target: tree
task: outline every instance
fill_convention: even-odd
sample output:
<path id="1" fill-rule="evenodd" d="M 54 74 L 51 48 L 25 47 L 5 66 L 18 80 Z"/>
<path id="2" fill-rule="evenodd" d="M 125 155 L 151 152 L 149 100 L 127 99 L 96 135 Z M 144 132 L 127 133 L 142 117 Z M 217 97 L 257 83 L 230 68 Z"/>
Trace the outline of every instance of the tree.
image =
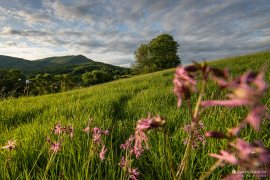
<path id="1" fill-rule="evenodd" d="M 20 70 L 14 69 L 10 69 L 12 70 L 0 70 L 0 98 L 2 97 L 9 96 L 13 96 L 17 97 L 23 94 L 23 92 L 25 85 L 25 77 Z"/>
<path id="2" fill-rule="evenodd" d="M 61 81 L 60 87 L 62 91 L 66 91 L 72 89 L 75 85 L 76 80 L 75 79 L 76 76 L 73 76 L 69 74 L 63 74 L 59 76 L 60 80 L 60 83 Z"/>
<path id="3" fill-rule="evenodd" d="M 103 71 L 99 70 L 93 70 L 95 71 L 84 73 L 82 76 L 82 78 L 84 85 L 88 86 L 89 85 L 93 85 L 106 82 L 110 81 L 114 78 L 107 73 Z"/>
<path id="4" fill-rule="evenodd" d="M 180 47 L 178 43 L 174 40 L 172 36 L 168 34 L 161 34 L 146 44 L 141 44 L 135 52 L 135 60 L 136 58 L 135 64 L 132 65 L 133 72 L 138 73 L 144 73 L 156 71 L 160 70 L 174 67 L 181 63 L 181 61 L 177 53 L 178 48 Z"/>
<path id="5" fill-rule="evenodd" d="M 141 44 L 140 46 L 135 52 L 136 63 L 134 65 L 132 69 L 133 69 L 133 72 L 136 71 L 136 73 L 149 72 L 154 71 L 156 69 L 155 65 L 151 60 L 151 56 L 149 46 L 148 44 Z"/>

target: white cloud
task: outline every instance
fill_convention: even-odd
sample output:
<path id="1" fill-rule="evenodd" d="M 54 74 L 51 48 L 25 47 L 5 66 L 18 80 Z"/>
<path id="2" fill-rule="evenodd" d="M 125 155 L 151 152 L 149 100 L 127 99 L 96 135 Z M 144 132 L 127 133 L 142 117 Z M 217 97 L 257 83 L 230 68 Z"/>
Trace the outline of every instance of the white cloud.
<path id="1" fill-rule="evenodd" d="M 73 1 L 65 0 L 44 0 L 39 3 L 35 2 L 32 6 L 20 4 L 20 1 L 12 7 L 0 6 L 0 15 L 3 27 L 0 31 L 0 38 L 1 54 L 10 55 L 12 51 L 17 52 L 19 56 L 26 58 L 33 59 L 56 55 L 79 54 L 83 54 L 94 60 L 126 66 L 134 61 L 133 53 L 141 43 L 146 43 L 159 34 L 164 32 L 172 34 L 181 45 L 180 54 L 186 64 L 192 59 L 209 59 L 265 49 L 270 48 L 269 33 L 270 5 L 267 0 L 255 1 L 248 0 L 230 1 L 202 1 L 188 0 L 178 1 L 170 0 L 166 1 L 162 0 L 136 0 L 136 2 L 131 0 L 102 0 L 98 1 L 92 0 Z"/>

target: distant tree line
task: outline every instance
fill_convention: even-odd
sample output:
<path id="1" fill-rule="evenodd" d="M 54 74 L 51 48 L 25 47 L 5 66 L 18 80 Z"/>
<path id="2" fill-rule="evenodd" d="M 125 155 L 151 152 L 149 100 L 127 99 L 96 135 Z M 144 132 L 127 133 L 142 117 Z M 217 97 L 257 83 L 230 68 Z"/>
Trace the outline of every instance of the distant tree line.
<path id="1" fill-rule="evenodd" d="M 141 44 L 135 52 L 135 62 L 131 67 L 131 69 L 114 66 L 102 63 L 92 62 L 91 64 L 75 65 L 71 65 L 63 67 L 51 67 L 46 69 L 29 71 L 31 73 L 23 73 L 19 70 L 0 70 L 0 97 L 14 96 L 16 97 L 26 95 L 37 95 L 61 92 L 73 89 L 79 87 L 84 87 L 98 84 L 114 80 L 131 76 L 131 74 L 142 74 L 161 70 L 175 67 L 182 63 L 177 53 L 179 45 L 170 34 L 161 34 L 150 41 L 149 43 Z"/>
<path id="2" fill-rule="evenodd" d="M 90 86 L 106 82 L 112 81 L 117 79 L 129 77 L 130 75 L 130 69 L 113 66 L 105 67 L 95 67 L 88 65 L 78 65 L 80 66 L 58 69 L 54 69 L 48 72 L 52 73 L 37 73 L 37 72 L 30 74 L 24 73 L 17 69 L 5 70 L 0 70 L 0 98 L 11 97 L 9 96 L 16 97 L 28 95 L 39 95 L 55 93 L 66 91 L 76 88 Z M 67 68 L 68 70 L 62 70 Z M 64 71 L 66 73 L 61 74 Z"/>

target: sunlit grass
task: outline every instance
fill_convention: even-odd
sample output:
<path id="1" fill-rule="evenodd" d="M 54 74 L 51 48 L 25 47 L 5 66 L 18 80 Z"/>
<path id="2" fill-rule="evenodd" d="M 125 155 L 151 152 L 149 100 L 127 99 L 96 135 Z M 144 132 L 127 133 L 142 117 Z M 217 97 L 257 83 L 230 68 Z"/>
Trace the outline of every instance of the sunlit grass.
<path id="1" fill-rule="evenodd" d="M 142 117 L 147 117 L 147 113 L 164 115 L 167 121 L 167 128 L 171 149 L 165 146 L 165 141 L 162 131 L 149 131 L 151 150 L 147 152 L 133 164 L 139 169 L 142 179 L 171 179 L 171 175 L 168 158 L 170 153 L 172 157 L 172 166 L 176 169 L 181 159 L 185 147 L 183 143 L 184 136 L 183 125 L 191 120 L 185 104 L 180 109 L 176 108 L 176 98 L 173 93 L 173 86 L 172 81 L 174 74 L 174 69 L 168 70 L 117 81 L 78 90 L 57 94 L 33 97 L 24 97 L 17 99 L 7 99 L 0 102 L 0 146 L 5 145 L 8 139 L 16 140 L 17 144 L 16 150 L 10 153 L 4 150 L 0 149 L 0 179 L 103 179 L 119 179 L 123 173 L 118 164 L 123 153 L 119 147 L 129 136 L 134 130 L 135 122 Z M 235 76 L 249 69 L 255 71 L 266 70 L 266 80 L 270 83 L 270 52 L 262 53 L 212 62 L 213 66 L 228 67 Z M 215 107 L 207 111 L 203 119 L 207 130 L 215 129 L 225 131 L 227 127 L 231 127 L 244 118 L 246 109 L 231 109 L 220 107 Z M 215 160 L 207 155 L 211 152 L 218 152 L 221 148 L 226 146 L 226 142 L 209 139 L 204 147 L 192 153 L 191 160 L 192 167 L 189 171 L 190 179 L 197 178 L 203 172 L 208 170 Z M 63 124 L 72 124 L 76 132 L 73 140 L 65 136 L 62 151 L 55 156 L 46 174 L 45 170 L 51 156 L 46 140 L 47 136 L 51 136 L 51 129 L 57 121 Z M 96 154 L 91 151 L 92 142 L 90 137 L 81 130 L 87 126 L 89 116 L 94 117 L 94 125 L 110 131 L 110 135 L 105 137 L 104 141 L 108 149 L 106 160 L 101 162 Z M 270 135 L 267 131 L 268 122 L 266 122 L 265 127 L 259 135 L 251 129 L 247 129 L 242 133 L 246 140 L 261 139 L 266 146 L 270 146 Z M 211 177 L 213 179 L 219 179 L 230 172 L 232 168 L 217 169 Z M 215 90 L 211 86 L 207 91 L 207 97 L 211 97 Z M 270 107 L 269 91 L 263 101 Z"/>

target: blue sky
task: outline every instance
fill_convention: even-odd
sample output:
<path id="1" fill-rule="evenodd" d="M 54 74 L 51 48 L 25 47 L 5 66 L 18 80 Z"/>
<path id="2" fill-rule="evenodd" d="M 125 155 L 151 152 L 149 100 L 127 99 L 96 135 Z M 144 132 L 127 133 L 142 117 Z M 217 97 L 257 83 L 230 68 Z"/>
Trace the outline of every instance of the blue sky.
<path id="1" fill-rule="evenodd" d="M 93 60 L 123 66 L 128 66 L 135 61 L 134 52 L 141 43 L 146 43 L 161 33 L 170 33 L 180 45 L 179 54 L 184 64 L 194 60 L 204 60 L 255 52 L 270 49 L 270 0 L 264 0 L 144 0 L 28 0 L 0 0 L 0 54 L 24 58 L 31 60 L 52 56 L 73 55 L 82 54 Z"/>

